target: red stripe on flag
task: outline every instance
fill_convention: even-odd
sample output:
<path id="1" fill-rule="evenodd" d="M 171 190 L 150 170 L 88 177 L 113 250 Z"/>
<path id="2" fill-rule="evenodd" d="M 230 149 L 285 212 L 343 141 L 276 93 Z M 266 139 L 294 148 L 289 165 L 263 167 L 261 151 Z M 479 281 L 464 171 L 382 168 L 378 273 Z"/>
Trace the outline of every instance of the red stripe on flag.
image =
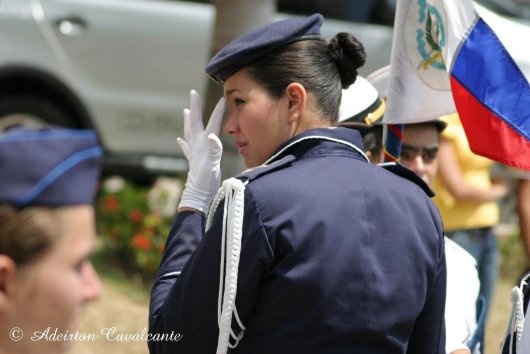
<path id="1" fill-rule="evenodd" d="M 451 84 L 454 101 L 466 134 L 471 150 L 475 153 L 503 163 L 509 165 L 530 170 L 530 142 L 495 114 L 484 106 L 464 87 L 451 76 Z"/>
<path id="2" fill-rule="evenodd" d="M 388 128 L 399 140 L 401 142 L 403 138 L 403 134 L 401 129 L 399 125 L 392 124 L 388 124 L 387 126 Z"/>

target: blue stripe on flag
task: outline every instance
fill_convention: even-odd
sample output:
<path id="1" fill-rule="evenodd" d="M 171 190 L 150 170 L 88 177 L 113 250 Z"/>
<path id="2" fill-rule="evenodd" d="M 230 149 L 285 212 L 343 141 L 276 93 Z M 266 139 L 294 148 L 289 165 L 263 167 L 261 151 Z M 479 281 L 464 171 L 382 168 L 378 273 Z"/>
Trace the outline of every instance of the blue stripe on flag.
<path id="1" fill-rule="evenodd" d="M 465 41 L 463 43 L 454 61 L 451 75 L 488 109 L 502 119 L 516 131 L 530 141 L 530 85 L 514 61 L 491 28 L 480 18 Z"/>

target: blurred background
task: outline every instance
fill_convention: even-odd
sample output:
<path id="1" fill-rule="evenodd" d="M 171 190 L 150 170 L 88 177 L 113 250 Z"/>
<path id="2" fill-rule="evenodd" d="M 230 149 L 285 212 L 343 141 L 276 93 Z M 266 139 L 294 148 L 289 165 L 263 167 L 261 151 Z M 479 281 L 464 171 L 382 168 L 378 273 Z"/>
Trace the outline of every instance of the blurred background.
<path id="1" fill-rule="evenodd" d="M 195 89 L 203 97 L 206 118 L 222 93 L 222 88 L 205 75 L 204 67 L 214 53 L 235 37 L 262 24 L 287 16 L 304 16 L 318 11 L 326 17 L 322 32 L 327 38 L 341 31 L 353 32 L 365 46 L 368 60 L 359 73 L 364 76 L 389 63 L 393 31 L 392 30 L 396 0 L 218 0 L 212 1 L 132 0 L 1 0 L 0 8 L 0 131 L 17 124 L 35 126 L 56 125 L 96 129 L 106 150 L 105 174 L 119 173 L 139 179 L 162 174 L 179 174 L 186 170 L 187 165 L 175 143 L 175 137 L 182 135 L 182 111 L 188 104 L 190 90 Z M 478 0 L 477 9 L 494 29 L 526 75 L 530 78 L 530 46 L 522 45 L 530 35 L 530 0 Z M 224 139 L 226 153 L 223 162 L 225 176 L 233 175 L 242 169 L 231 140 Z"/>

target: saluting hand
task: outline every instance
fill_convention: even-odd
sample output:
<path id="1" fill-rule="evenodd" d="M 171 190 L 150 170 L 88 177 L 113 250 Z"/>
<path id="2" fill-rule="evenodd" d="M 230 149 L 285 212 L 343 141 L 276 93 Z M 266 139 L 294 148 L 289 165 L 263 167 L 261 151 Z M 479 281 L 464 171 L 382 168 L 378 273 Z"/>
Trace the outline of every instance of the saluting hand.
<path id="1" fill-rule="evenodd" d="M 205 129 L 202 119 L 200 95 L 193 89 L 190 93 L 190 109 L 184 109 L 184 138 L 177 138 L 178 143 L 189 163 L 189 170 L 184 190 L 179 205 L 179 209 L 186 208 L 198 210 L 203 213 L 207 213 L 209 205 L 220 185 L 221 180 L 220 163 L 223 148 L 220 140 L 218 137 L 225 109 L 225 100 L 221 97 L 213 112 Z"/>

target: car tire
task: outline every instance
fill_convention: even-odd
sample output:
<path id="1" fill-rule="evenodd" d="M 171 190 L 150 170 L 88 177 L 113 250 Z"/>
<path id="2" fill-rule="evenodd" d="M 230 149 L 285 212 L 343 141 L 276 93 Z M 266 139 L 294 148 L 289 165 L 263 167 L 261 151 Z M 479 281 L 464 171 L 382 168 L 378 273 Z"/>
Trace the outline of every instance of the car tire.
<path id="1" fill-rule="evenodd" d="M 12 127 L 21 125 L 29 128 L 36 129 L 52 126 L 73 127 L 73 125 L 67 114 L 54 103 L 44 98 L 28 96 L 8 96 L 0 99 L 0 131 L 4 131 Z"/>

